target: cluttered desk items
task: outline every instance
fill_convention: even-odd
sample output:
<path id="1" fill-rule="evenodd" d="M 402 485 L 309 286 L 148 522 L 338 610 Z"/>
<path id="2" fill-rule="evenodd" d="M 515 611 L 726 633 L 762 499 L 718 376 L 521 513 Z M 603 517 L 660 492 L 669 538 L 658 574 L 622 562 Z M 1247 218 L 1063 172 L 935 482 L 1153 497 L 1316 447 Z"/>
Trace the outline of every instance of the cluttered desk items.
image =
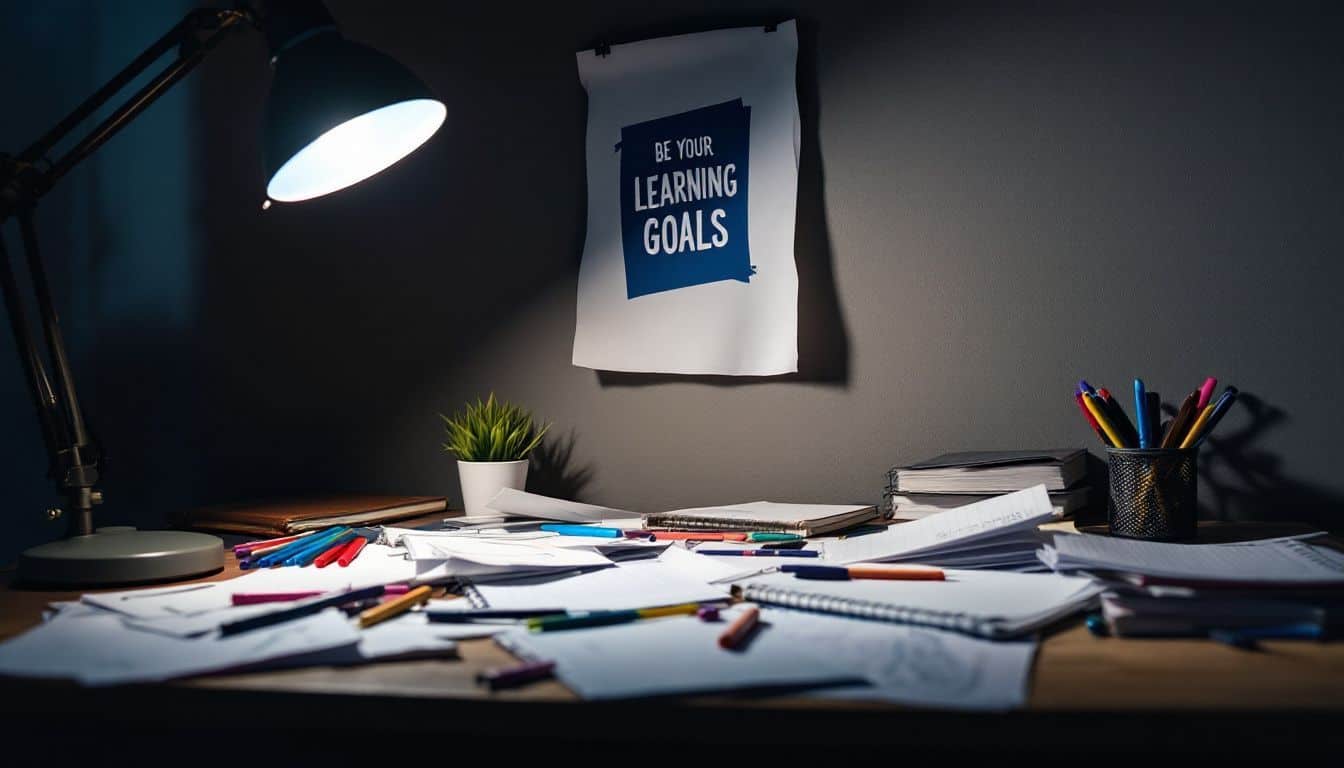
<path id="1" fill-rule="evenodd" d="M 1081 449 L 1055 449 L 1047 450 L 980 451 L 948 453 L 910 465 L 891 468 L 884 491 L 885 511 L 898 519 L 917 519 L 1039 484 L 1045 485 L 1057 518 L 1063 519 L 1085 507 L 1088 499 L 1086 452 Z"/>

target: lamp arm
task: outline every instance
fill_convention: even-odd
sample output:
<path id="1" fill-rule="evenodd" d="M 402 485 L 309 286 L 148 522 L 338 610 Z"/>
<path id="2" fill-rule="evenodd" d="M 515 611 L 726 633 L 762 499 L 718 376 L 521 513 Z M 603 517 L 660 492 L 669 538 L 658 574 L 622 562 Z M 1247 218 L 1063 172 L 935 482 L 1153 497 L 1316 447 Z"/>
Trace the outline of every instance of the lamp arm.
<path id="1" fill-rule="evenodd" d="M 201 9 L 192 12 L 22 153 L 14 157 L 0 155 L 0 225 L 15 214 L 19 218 L 22 240 L 53 374 L 49 377 L 32 332 L 5 247 L 0 241 L 0 285 L 20 359 L 26 373 L 48 453 L 49 472 L 68 499 L 74 535 L 93 533 L 92 507 L 102 500 L 97 489 L 99 455 L 90 441 L 78 400 L 59 322 L 40 255 L 32 209 L 60 178 L 89 156 L 187 74 L 233 29 L 245 22 L 256 24 L 253 11 L 242 7 L 233 9 Z M 55 162 L 46 160 L 46 154 L 75 128 L 173 47 L 179 48 L 177 57 Z"/>

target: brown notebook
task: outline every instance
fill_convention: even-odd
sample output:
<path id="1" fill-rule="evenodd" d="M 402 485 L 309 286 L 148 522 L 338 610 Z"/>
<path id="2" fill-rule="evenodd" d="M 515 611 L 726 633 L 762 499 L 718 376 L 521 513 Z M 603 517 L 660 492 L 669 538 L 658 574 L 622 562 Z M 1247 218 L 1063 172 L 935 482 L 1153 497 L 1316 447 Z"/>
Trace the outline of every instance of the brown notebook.
<path id="1" fill-rule="evenodd" d="M 184 522 L 190 528 L 236 533 L 268 535 L 286 535 L 338 525 L 373 525 L 445 510 L 447 505 L 446 497 L 415 496 L 341 495 L 290 500 L 223 505 L 202 508 L 189 513 Z"/>

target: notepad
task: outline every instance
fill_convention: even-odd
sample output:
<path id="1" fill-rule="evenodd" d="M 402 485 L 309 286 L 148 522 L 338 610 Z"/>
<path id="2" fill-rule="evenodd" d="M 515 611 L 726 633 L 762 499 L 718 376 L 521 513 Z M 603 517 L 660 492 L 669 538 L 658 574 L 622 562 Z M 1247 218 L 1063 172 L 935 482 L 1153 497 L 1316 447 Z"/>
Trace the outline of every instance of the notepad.
<path id="1" fill-rule="evenodd" d="M 645 525 L 650 528 L 683 529 L 707 529 L 733 531 L 764 531 L 793 533 L 804 536 L 816 536 L 852 527 L 878 517 L 877 507 L 869 505 L 842 505 L 792 504 L 759 501 L 742 504 L 677 510 L 643 516 Z"/>
<path id="2" fill-rule="evenodd" d="M 1013 638 L 1027 634 L 1091 605 L 1103 589 L 1089 579 L 1048 574 L 1025 574 L 1008 572 L 948 570 L 945 581 L 901 581 L 879 580 L 826 581 L 800 579 L 785 573 L 764 574 L 734 585 L 734 592 L 744 600 L 802 610 L 878 621 L 943 629 L 991 639 Z"/>
<path id="3" fill-rule="evenodd" d="M 1042 547 L 1041 559 L 1056 570 L 1103 570 L 1142 575 L 1144 583 L 1188 584 L 1194 586 L 1344 586 L 1344 553 L 1294 540 L 1279 540 L 1261 543 L 1225 544 L 1185 544 L 1141 541 L 1086 534 L 1057 534 L 1052 546 Z"/>

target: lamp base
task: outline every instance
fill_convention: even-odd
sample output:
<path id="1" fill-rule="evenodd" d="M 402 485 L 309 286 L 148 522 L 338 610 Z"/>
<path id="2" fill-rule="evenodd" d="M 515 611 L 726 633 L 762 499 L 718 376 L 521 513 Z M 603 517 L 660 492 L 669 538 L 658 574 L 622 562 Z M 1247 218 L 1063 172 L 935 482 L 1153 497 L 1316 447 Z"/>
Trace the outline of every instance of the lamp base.
<path id="1" fill-rule="evenodd" d="M 206 534 L 177 531 L 139 531 L 131 527 L 106 527 L 89 535 L 77 536 L 37 546 L 22 553 L 18 565 L 18 579 L 24 582 L 66 585 L 106 585 L 169 580 L 201 575 L 221 569 L 225 563 L 221 538 Z"/>

